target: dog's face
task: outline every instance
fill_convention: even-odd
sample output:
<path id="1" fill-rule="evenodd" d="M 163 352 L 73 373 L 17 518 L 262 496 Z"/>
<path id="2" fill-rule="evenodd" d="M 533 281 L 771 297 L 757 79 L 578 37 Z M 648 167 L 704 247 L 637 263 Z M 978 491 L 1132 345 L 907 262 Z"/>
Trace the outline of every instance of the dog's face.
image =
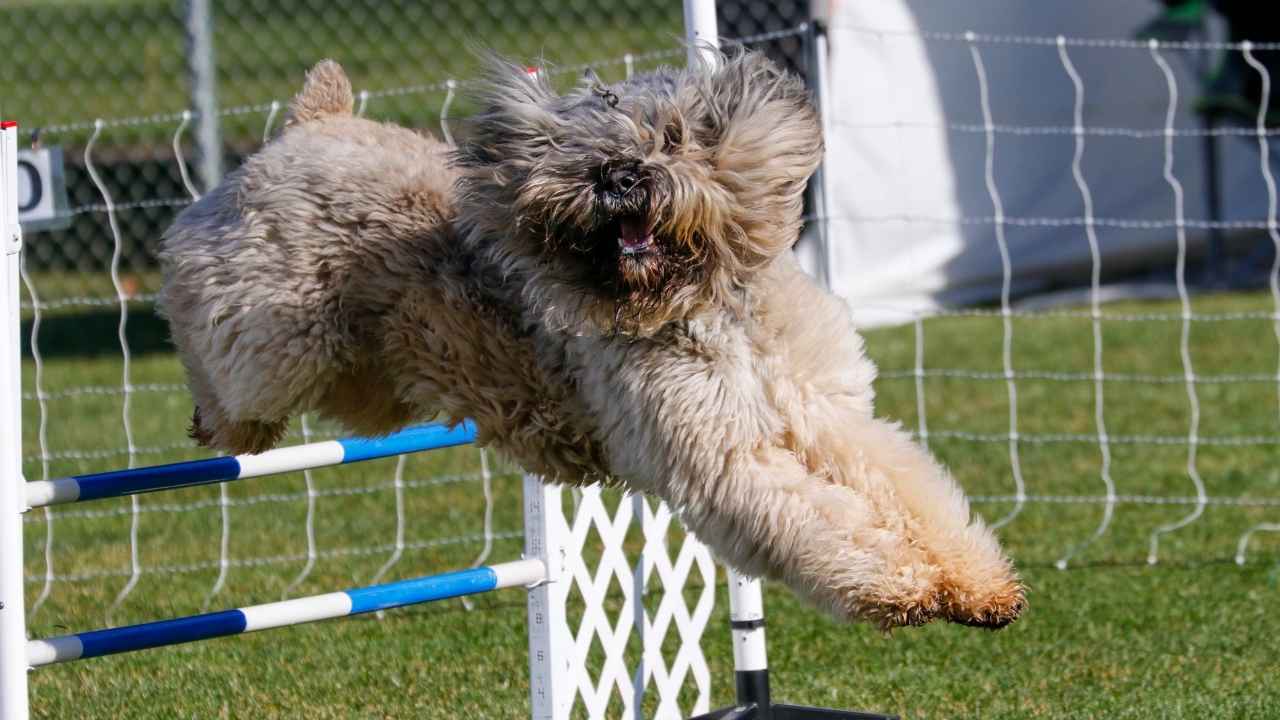
<path id="1" fill-rule="evenodd" d="M 575 89 L 560 96 L 541 76 L 509 64 L 495 63 L 481 101 L 486 109 L 473 119 L 467 139 L 458 149 L 463 223 L 501 241 L 491 250 L 529 273 L 532 297 L 571 322 L 583 319 L 621 331 L 643 331 L 712 303 L 733 301 L 753 273 L 791 246 L 799 229 L 803 188 L 821 156 L 821 131 L 803 84 L 757 53 L 740 53 L 724 59 L 713 69 L 662 70 L 608 86 L 589 73 Z"/>

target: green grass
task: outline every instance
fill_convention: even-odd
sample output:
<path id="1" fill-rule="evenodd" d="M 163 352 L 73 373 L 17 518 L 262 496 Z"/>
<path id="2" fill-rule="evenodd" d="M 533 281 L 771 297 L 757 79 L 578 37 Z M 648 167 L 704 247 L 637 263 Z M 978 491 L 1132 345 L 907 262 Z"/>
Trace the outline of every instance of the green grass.
<path id="1" fill-rule="evenodd" d="M 1018 623 L 998 634 L 941 624 L 884 636 L 868 628 L 839 626 L 805 608 L 782 588 L 768 588 L 770 654 L 776 696 L 781 700 L 892 712 L 913 718 L 1271 718 L 1280 716 L 1272 638 L 1279 636 L 1280 534 L 1256 535 L 1245 567 L 1230 562 L 1239 535 L 1252 524 L 1280 517 L 1280 509 L 1211 504 L 1201 519 L 1163 538 L 1159 566 L 1145 565 L 1150 531 L 1189 513 L 1191 505 L 1119 504 L 1108 532 L 1079 551 L 1067 572 L 1053 568 L 1054 561 L 1092 535 L 1103 505 L 1030 503 L 1000 533 L 1032 588 L 1030 610 Z M 518 591 L 479 597 L 470 613 L 455 601 L 368 618 L 338 621 L 46 668 L 31 675 L 36 717 L 513 718 L 528 714 L 523 603 Z M 930 444 L 973 496 L 1012 494 L 1008 445 L 943 437 L 948 430 L 998 434 L 1008 432 L 1007 394 L 1001 373 L 999 317 L 949 317 L 926 321 L 925 368 L 991 371 L 995 379 L 930 376 L 924 381 Z M 1106 372 L 1172 377 L 1174 382 L 1108 381 L 1105 386 L 1107 427 L 1111 436 L 1185 436 L 1190 415 L 1178 350 L 1177 304 L 1109 306 L 1104 331 Z M 136 622 L 198 611 L 217 574 L 219 515 L 215 487 L 142 497 L 142 505 L 206 503 L 193 510 L 142 513 L 139 544 L 143 566 L 204 564 L 192 572 L 147 573 L 112 620 Z M 1194 310 L 1220 319 L 1192 323 L 1190 356 L 1199 375 L 1275 375 L 1278 352 L 1268 319 L 1228 319 L 1225 313 L 1272 311 L 1269 295 L 1197 297 Z M 363 495 L 325 495 L 318 500 L 317 539 L 321 552 L 384 545 L 394 540 L 393 461 L 314 473 L 317 489 L 379 487 Z M 453 475 L 456 481 L 407 489 L 409 543 L 478 534 L 483 511 L 475 450 L 460 449 L 412 458 L 405 471 L 410 481 Z M 60 575 L 129 568 L 129 515 L 75 516 L 80 510 L 123 511 L 127 500 L 71 508 L 55 521 L 54 566 Z M 1016 318 L 1012 361 L 1022 371 L 1092 372 L 1092 333 L 1087 317 Z M 1201 436 L 1270 436 L 1280 433 L 1275 381 L 1200 384 Z M 1197 464 L 1211 497 L 1280 498 L 1280 452 L 1276 445 L 1201 445 Z M 1086 442 L 1026 442 L 1019 445 L 1022 469 L 1031 495 L 1102 495 L 1099 446 Z M 295 498 L 233 507 L 230 555 L 236 559 L 305 554 L 305 500 Z M 117 452 L 124 444 L 119 395 L 80 395 L 49 400 L 49 449 Z M 1019 430 L 1027 435 L 1095 432 L 1091 381 L 1019 380 Z M 1193 496 L 1184 445 L 1113 444 L 1111 475 L 1123 495 Z M 127 577 L 60 582 L 30 625 L 37 637 L 96 628 Z M 869 349 L 887 376 L 878 383 L 879 412 L 917 427 L 915 378 L 899 373 L 914 364 L 914 333 L 910 326 L 867 332 Z M 131 413 L 137 446 L 160 449 L 181 442 L 189 401 L 182 391 L 159 389 L 133 395 Z M 289 560 L 233 569 L 215 608 L 276 600 L 304 563 Z M 120 385 L 121 361 L 114 355 L 79 356 L 52 348 L 45 367 L 45 390 Z M 297 593 L 317 593 L 368 581 L 390 553 L 324 556 Z M 390 576 L 403 577 L 466 565 L 481 549 L 475 541 L 408 550 Z M 712 671 L 715 704 L 727 703 L 733 691 L 723 586 L 705 645 Z M 132 382 L 165 385 L 182 382 L 175 358 L 157 347 L 134 358 Z M 519 479 L 505 466 L 495 481 L 497 531 L 519 530 Z M 234 499 L 304 492 L 302 477 L 258 479 L 228 486 Z M 41 589 L 45 524 L 27 525 L 29 604 Z M 122 466 L 129 459 L 120 454 L 88 460 L 58 456 L 49 469 L 53 475 Z M 24 406 L 26 453 L 35 456 L 38 408 L 34 399 Z M 139 464 L 195 457 L 181 448 L 140 454 Z M 508 538 L 495 544 L 494 559 L 516 557 L 520 541 Z M 976 508 L 990 520 L 1012 509 L 1008 502 L 982 502 Z M 1156 313 L 1162 318 L 1123 322 L 1114 315 Z M 27 476 L 41 477 L 39 459 L 28 458 Z M 140 314 L 131 324 L 149 333 Z"/>

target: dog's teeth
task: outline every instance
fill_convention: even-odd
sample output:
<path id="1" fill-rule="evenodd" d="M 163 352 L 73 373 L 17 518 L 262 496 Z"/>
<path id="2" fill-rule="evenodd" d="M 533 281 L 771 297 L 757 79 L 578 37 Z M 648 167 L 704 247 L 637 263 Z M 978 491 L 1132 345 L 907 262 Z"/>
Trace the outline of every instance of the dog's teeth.
<path id="1" fill-rule="evenodd" d="M 651 238 L 647 237 L 638 242 L 633 242 L 623 238 L 619 238 L 619 244 L 623 255 L 626 256 L 638 254 L 646 252 L 651 248 L 652 244 Z"/>
<path id="2" fill-rule="evenodd" d="M 620 223 L 619 246 L 623 255 L 633 255 L 648 250 L 652 244 L 652 238 L 644 224 L 635 220 L 625 220 Z"/>
<path id="3" fill-rule="evenodd" d="M 623 231 L 618 239 L 619 246 L 621 251 L 624 256 L 637 254 L 648 251 L 652 246 L 652 236 L 642 231 L 637 233 L 633 228 L 627 228 L 625 225 Z"/>

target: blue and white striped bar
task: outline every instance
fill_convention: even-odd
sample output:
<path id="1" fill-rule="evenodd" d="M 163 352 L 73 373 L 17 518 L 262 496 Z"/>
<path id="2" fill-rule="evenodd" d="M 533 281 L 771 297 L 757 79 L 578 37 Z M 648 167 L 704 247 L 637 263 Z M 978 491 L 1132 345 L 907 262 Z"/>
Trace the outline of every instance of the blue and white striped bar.
<path id="1" fill-rule="evenodd" d="M 362 461 L 467 444 L 475 441 L 476 427 L 468 420 L 453 426 L 434 424 L 412 427 L 382 438 L 370 439 L 342 439 L 281 448 L 254 455 L 223 457 L 31 482 L 26 483 L 27 506 L 33 508 L 251 478 L 280 473 Z"/>
<path id="2" fill-rule="evenodd" d="M 529 559 L 413 579 L 219 612 L 29 641 L 27 645 L 27 663 L 32 668 L 57 663 L 171 645 L 365 613 L 519 586 L 533 585 L 547 578 L 545 568 L 541 560 Z"/>

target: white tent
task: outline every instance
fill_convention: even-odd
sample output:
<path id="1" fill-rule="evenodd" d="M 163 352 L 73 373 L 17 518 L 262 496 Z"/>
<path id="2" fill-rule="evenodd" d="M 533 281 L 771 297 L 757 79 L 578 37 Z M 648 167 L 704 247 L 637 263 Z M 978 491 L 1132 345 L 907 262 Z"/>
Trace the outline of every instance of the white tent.
<path id="1" fill-rule="evenodd" d="M 1084 147 L 1079 168 L 1088 191 L 1104 269 L 1111 271 L 1172 264 L 1176 249 L 1174 192 L 1163 176 L 1169 86 L 1154 54 L 1144 43 L 1082 43 L 1080 39 L 1132 39 L 1135 31 L 1161 10 L 1152 0 L 965 0 L 882 0 L 862 2 L 834 0 L 828 17 L 830 50 L 828 147 L 832 284 L 850 302 L 862 324 L 904 321 L 914 312 L 999 298 L 1003 275 L 996 229 L 1004 230 L 1015 295 L 1087 281 L 1091 265 L 1084 196 L 1073 173 L 1076 90 L 1060 51 L 1078 74 L 1083 94 Z M 1192 248 L 1204 242 L 1207 211 L 1205 147 L 1201 120 L 1191 107 L 1201 90 L 1196 69 L 1208 61 L 1204 51 L 1164 48 L 1158 53 L 1173 71 L 1177 96 L 1172 170 L 1183 186 Z M 1258 161 L 1258 138 L 1245 126 L 1218 140 L 1224 220 L 1265 227 L 1268 196 Z M 985 178 L 989 151 L 977 63 L 985 72 L 992 137 L 992 189 Z M 995 191 L 1006 221 L 998 227 Z M 1060 49 L 1056 36 L 1073 39 Z"/>

